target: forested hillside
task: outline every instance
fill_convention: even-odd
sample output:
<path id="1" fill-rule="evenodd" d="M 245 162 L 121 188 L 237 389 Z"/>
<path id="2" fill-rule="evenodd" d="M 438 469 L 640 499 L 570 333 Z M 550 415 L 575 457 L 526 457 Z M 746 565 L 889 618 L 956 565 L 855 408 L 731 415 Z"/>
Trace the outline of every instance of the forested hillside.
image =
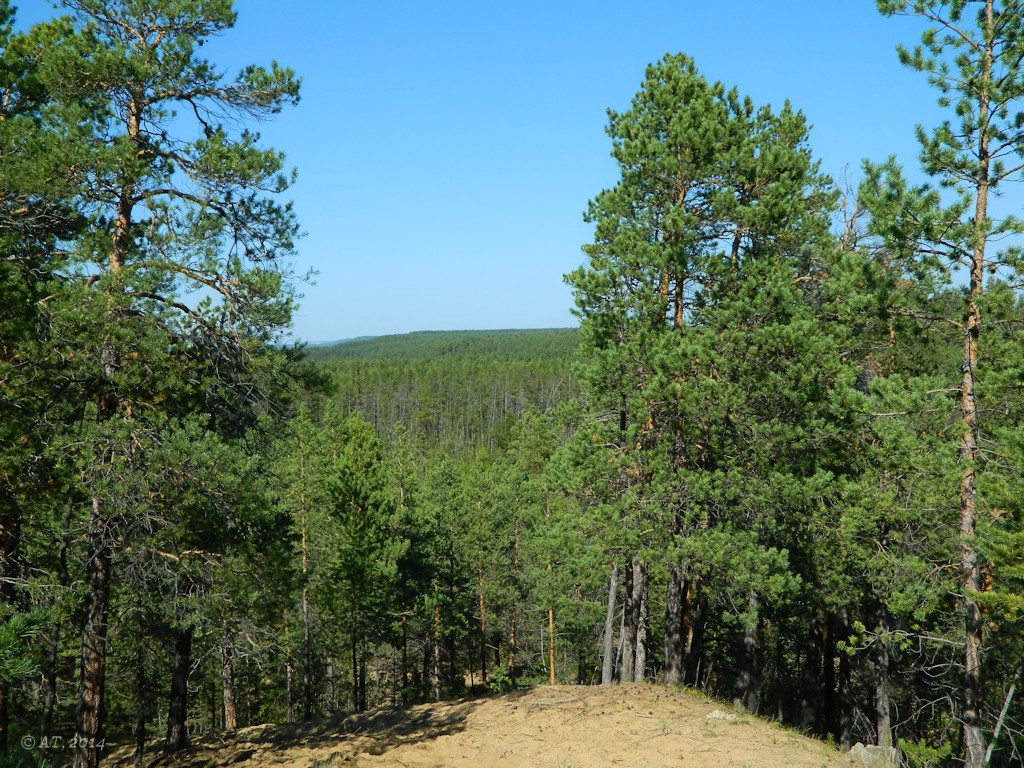
<path id="1" fill-rule="evenodd" d="M 1008 193 L 1024 167 L 1024 7 L 1018 0 L 877 0 L 882 15 L 913 15 L 928 31 L 899 58 L 934 88 L 946 119 L 918 130 L 922 184 L 895 159 L 864 163 L 858 188 L 846 191 L 820 171 L 804 114 L 791 104 L 764 105 L 704 76 L 693 58 L 675 53 L 650 64 L 627 110 L 609 111 L 607 129 L 618 178 L 586 205 L 594 236 L 569 276 L 579 330 L 423 333 L 303 350 L 285 344 L 297 299 L 292 264 L 301 224 L 284 198 L 292 179 L 281 152 L 263 146 L 251 127 L 299 101 L 299 79 L 281 65 L 243 67 L 232 80 L 202 55 L 205 42 L 236 23 L 228 0 L 63 0 L 66 16 L 15 33 L 12 6 L 0 0 L 0 604 L 0 750 L 13 765 L 98 767 L 114 742 L 134 748 L 137 765 L 153 758 L 153 734 L 167 762 L 193 738 L 267 722 L 295 722 L 541 683 L 609 686 L 642 681 L 688 686 L 847 747 L 860 740 L 911 766 L 1009 766 L 1023 763 L 1024 705 L 1018 695 L 1024 650 L 1024 318 L 1021 220 Z"/>
<path id="2" fill-rule="evenodd" d="M 568 360 L 576 350 L 579 341 L 576 329 L 544 329 L 465 331 L 425 331 L 406 334 L 353 340 L 331 345 L 314 346 L 307 349 L 307 357 L 311 360 L 323 362 L 360 359 L 377 359 L 409 361 L 434 359 L 450 356 L 470 357 L 512 361 L 525 361 L 547 359 Z"/>
<path id="3" fill-rule="evenodd" d="M 529 408 L 545 411 L 576 396 L 571 362 L 579 340 L 575 329 L 425 332 L 348 342 L 308 349 L 308 359 L 320 361 L 332 377 L 334 400 L 343 412 L 360 414 L 385 438 L 399 425 L 416 441 L 459 454 L 476 449 L 494 449 L 496 437 L 508 430 L 509 420 L 518 418 Z"/>

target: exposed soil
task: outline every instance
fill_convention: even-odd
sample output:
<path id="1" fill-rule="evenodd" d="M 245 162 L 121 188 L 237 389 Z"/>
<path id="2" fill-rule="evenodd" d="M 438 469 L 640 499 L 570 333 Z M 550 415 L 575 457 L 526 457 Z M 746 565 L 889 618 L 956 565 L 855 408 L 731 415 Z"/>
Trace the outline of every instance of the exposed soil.
<path id="1" fill-rule="evenodd" d="M 174 755 L 146 757 L 144 765 L 198 768 L 285 766 L 299 767 L 356 766 L 363 768 L 420 768 L 505 766 L 509 768 L 562 767 L 662 768 L 666 766 L 780 768 L 850 768 L 851 760 L 824 743 L 685 692 L 661 686 L 630 685 L 611 688 L 556 686 L 535 688 L 504 695 L 400 708 L 380 708 L 363 714 L 305 725 L 267 725 L 244 728 L 230 738 L 203 742 Z M 108 758 L 108 765 L 131 766 L 132 750 L 121 749 Z"/>

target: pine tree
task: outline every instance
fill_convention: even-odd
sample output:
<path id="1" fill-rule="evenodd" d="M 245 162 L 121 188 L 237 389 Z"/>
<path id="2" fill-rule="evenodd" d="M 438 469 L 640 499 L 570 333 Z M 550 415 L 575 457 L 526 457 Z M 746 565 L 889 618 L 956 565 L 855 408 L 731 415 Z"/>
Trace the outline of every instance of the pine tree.
<path id="1" fill-rule="evenodd" d="M 914 15 L 928 22 L 920 45 L 911 50 L 900 47 L 900 61 L 925 75 L 939 93 L 939 104 L 955 114 L 931 132 L 917 128 L 923 170 L 949 191 L 950 202 L 940 206 L 938 195 L 926 188 L 912 191 L 920 201 L 931 197 L 935 204 L 924 218 L 906 217 L 892 221 L 891 229 L 925 256 L 937 254 L 953 269 L 964 271 L 967 283 L 966 299 L 958 324 L 962 337 L 959 390 L 959 414 L 962 421 L 959 448 L 962 470 L 959 493 L 959 560 L 965 633 L 962 709 L 965 766 L 979 768 L 984 761 L 985 743 L 982 718 L 985 695 L 983 676 L 984 623 L 977 595 L 984 590 L 984 566 L 977 543 L 978 516 L 986 509 L 980 478 L 984 465 L 981 441 L 983 413 L 979 406 L 979 394 L 985 387 L 980 374 L 988 358 L 982 334 L 986 274 L 999 271 L 1018 272 L 1018 254 L 1014 248 L 996 254 L 989 245 L 1023 228 L 1014 216 L 996 217 L 991 198 L 1005 183 L 1019 177 L 1024 156 L 1023 110 L 1024 76 L 1019 65 L 1024 53 L 1024 8 L 1016 1 L 985 0 L 975 14 L 964 0 L 879 0 L 878 7 L 884 15 Z M 921 206 L 903 205 L 901 211 L 914 211 Z"/>
<path id="2" fill-rule="evenodd" d="M 86 181 L 75 205 L 87 219 L 86 232 L 73 240 L 71 259 L 62 268 L 75 295 L 53 303 L 55 346 L 74 363 L 83 430 L 67 447 L 76 446 L 89 503 L 86 606 L 83 623 L 77 766 L 96 766 L 103 743 L 107 633 L 119 551 L 132 535 L 148 535 L 131 523 L 153 518 L 145 488 L 160 485 L 160 447 L 181 425 L 217 419 L 218 397 L 204 402 L 205 372 L 257 370 L 261 351 L 288 321 L 291 306 L 286 259 L 297 231 L 293 213 L 270 197 L 288 187 L 281 153 L 259 147 L 257 134 L 231 135 L 240 120 L 268 116 L 297 99 L 298 84 L 291 72 L 278 66 L 244 68 L 232 83 L 198 52 L 204 39 L 231 28 L 236 18 L 229 2 L 160 2 L 69 0 L 77 36 L 54 50 L 46 84 L 62 106 L 88 108 L 102 116 L 83 143 L 89 152 L 78 167 Z M 233 397 L 252 401 L 266 395 L 229 374 L 234 382 Z M 166 408 L 179 397 L 196 408 L 189 416 Z"/>
<path id="3" fill-rule="evenodd" d="M 633 563 L 655 560 L 670 574 L 666 635 L 666 680 L 683 681 L 685 655 L 692 670 L 698 666 L 707 598 L 715 594 L 732 603 L 738 588 L 742 605 L 755 606 L 761 598 L 778 597 L 778 573 L 785 568 L 785 542 L 772 532 L 772 514 L 795 517 L 800 505 L 809 503 L 828 469 L 808 460 L 811 430 L 829 413 L 828 390 L 844 377 L 832 339 L 817 330 L 811 302 L 828 243 L 827 215 L 833 200 L 828 180 L 820 177 L 806 145 L 806 120 L 787 104 L 777 113 L 705 80 L 686 56 L 669 56 L 650 68 L 629 112 L 610 113 L 609 130 L 622 178 L 592 202 L 587 217 L 595 223 L 595 244 L 585 247 L 590 264 L 567 277 L 576 292 L 584 357 L 577 372 L 595 418 L 594 441 L 606 456 L 596 462 L 595 494 L 618 523 L 608 521 L 615 549 Z M 712 584 L 707 576 L 728 571 L 713 567 L 724 535 L 749 556 L 747 573 L 761 575 L 733 583 Z M 763 502 L 774 484 L 808 484 L 806 501 L 792 487 L 777 497 L 792 503 L 787 509 L 768 509 Z M 796 475 L 791 481 L 772 479 L 773 455 L 798 436 L 781 465 Z M 627 656 L 639 627 L 624 625 Z M 752 465 L 746 458 L 753 442 L 758 453 Z M 744 367 L 744 354 L 756 361 Z"/>

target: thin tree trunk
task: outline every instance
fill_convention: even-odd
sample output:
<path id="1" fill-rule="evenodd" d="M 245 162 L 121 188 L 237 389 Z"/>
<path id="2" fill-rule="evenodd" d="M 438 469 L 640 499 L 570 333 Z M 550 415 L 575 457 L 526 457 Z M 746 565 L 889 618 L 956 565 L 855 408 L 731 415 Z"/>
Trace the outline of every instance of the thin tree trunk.
<path id="1" fill-rule="evenodd" d="M 669 569 L 666 602 L 665 635 L 665 684 L 676 685 L 683 681 L 683 666 L 685 651 L 685 593 L 687 586 L 685 582 L 685 570 L 683 564 L 676 564 Z"/>
<path id="2" fill-rule="evenodd" d="M 510 621 L 509 652 L 507 666 L 511 683 L 515 685 L 518 674 L 517 663 L 517 656 L 518 638 L 517 634 L 518 628 L 517 611 L 514 606 L 511 612 Z"/>
<path id="3" fill-rule="evenodd" d="M 227 641 L 223 641 L 220 645 L 222 701 L 223 705 L 224 729 L 225 733 L 233 733 L 237 728 L 237 716 L 235 698 L 233 660 L 231 647 Z"/>
<path id="4" fill-rule="evenodd" d="M 509 676 L 512 686 L 516 685 L 518 675 L 517 662 L 518 638 L 518 626 L 517 606 L 513 602 L 510 624 L 510 640 L 508 666 Z M 514 539 L 513 560 L 513 572 L 518 575 L 519 571 L 520 539 L 519 523 L 517 519 Z"/>
<path id="5" fill-rule="evenodd" d="M 142 766 L 145 754 L 149 708 L 149 699 L 146 682 L 146 655 L 142 631 L 143 625 L 141 610 L 137 609 L 135 621 L 137 635 L 134 639 L 135 645 L 135 688 L 134 693 L 136 713 L 136 745 L 134 759 L 134 766 Z"/>
<path id="6" fill-rule="evenodd" d="M 618 573 L 617 564 L 613 562 L 611 569 L 603 643 L 602 655 L 602 685 L 611 685 L 614 680 L 615 661 L 614 654 L 614 620 L 615 616 L 618 581 Z"/>
<path id="7" fill-rule="evenodd" d="M 738 655 L 739 669 L 737 676 L 734 704 L 755 713 L 759 711 L 760 704 L 758 690 L 760 685 L 758 636 L 760 603 L 757 595 L 752 589 L 748 595 L 748 611 L 759 616 L 752 624 L 744 627 Z"/>
<path id="8" fill-rule="evenodd" d="M 847 608 L 839 608 L 832 618 L 830 641 L 826 655 L 826 663 L 836 663 L 829 660 L 837 657 L 838 674 L 833 686 L 830 697 L 833 702 L 831 706 L 831 719 L 829 727 L 841 749 L 848 751 L 852 745 L 852 719 L 850 701 L 851 670 L 850 657 L 846 652 L 837 650 L 837 644 L 849 637 L 850 631 Z"/>
<path id="9" fill-rule="evenodd" d="M 98 768 L 104 741 L 104 698 L 107 632 L 111 570 L 111 554 L 108 539 L 108 520 L 99 497 L 93 497 L 88 534 L 89 556 L 86 566 L 86 600 L 83 623 L 79 694 L 77 702 L 75 768 Z"/>
<path id="10" fill-rule="evenodd" d="M 189 701 L 188 696 L 188 682 L 191 669 L 191 659 L 193 632 L 191 627 L 176 630 L 168 713 L 168 721 L 165 751 L 174 752 L 188 745 L 187 721 Z"/>
<path id="11" fill-rule="evenodd" d="M 310 721 L 313 716 L 312 653 L 310 592 L 309 587 L 309 574 L 310 568 L 309 555 L 306 498 L 304 488 L 300 496 L 301 534 L 301 557 L 302 585 L 301 606 L 303 630 L 302 673 L 303 703 L 303 721 Z M 305 459 L 303 455 L 300 467 L 300 482 L 304 484 L 305 470 Z"/>
<path id="12" fill-rule="evenodd" d="M 62 622 L 58 621 L 53 622 L 49 630 L 47 640 L 47 661 L 44 673 L 45 683 L 45 695 L 43 709 L 41 716 L 41 728 L 40 733 L 44 736 L 52 732 L 53 713 L 56 706 L 59 671 L 59 648 Z M 71 536 L 70 530 L 73 511 L 73 499 L 69 496 L 66 503 L 58 556 L 58 582 L 63 591 L 70 585 L 70 579 L 67 560 L 67 552 Z"/>
<path id="13" fill-rule="evenodd" d="M 401 700 L 403 705 L 408 704 L 408 688 L 409 682 L 408 659 L 408 613 L 403 611 L 401 622 L 402 630 L 401 665 Z"/>
<path id="14" fill-rule="evenodd" d="M 987 86 L 992 83 L 994 35 L 989 34 L 994 25 L 994 1 L 986 0 L 984 25 L 987 38 L 982 53 L 982 77 L 978 92 L 976 201 L 974 220 L 974 238 L 963 341 L 961 399 L 962 429 L 960 455 L 963 471 L 960 490 L 960 548 L 965 624 L 964 673 L 962 699 L 962 713 L 965 750 L 964 768 L 981 768 L 984 760 L 985 742 L 981 721 L 980 707 L 984 698 L 981 662 L 983 638 L 983 622 L 979 605 L 974 595 L 981 591 L 981 578 L 977 551 L 974 546 L 977 512 L 976 468 L 979 451 L 979 423 L 975 384 L 981 324 L 980 300 L 984 281 L 990 161 L 989 136 L 990 107 Z"/>
<path id="15" fill-rule="evenodd" d="M 842 751 L 847 752 L 853 747 L 853 729 L 851 680 L 852 676 L 850 656 L 844 652 L 840 654 L 839 665 L 839 725 L 838 742 Z"/>
<path id="16" fill-rule="evenodd" d="M 822 628 L 823 621 L 820 614 L 815 614 L 811 620 L 809 631 L 806 642 L 806 654 L 803 668 L 800 699 L 800 706 L 799 727 L 809 730 L 814 729 L 817 725 L 819 715 L 820 697 Z"/>
<path id="17" fill-rule="evenodd" d="M 326 666 L 327 687 L 325 705 L 327 715 L 333 715 L 337 710 L 335 684 L 336 679 L 334 657 L 333 653 L 329 653 L 327 657 Z"/>
<path id="18" fill-rule="evenodd" d="M 688 592 L 690 594 L 688 615 L 686 663 L 684 684 L 688 686 L 697 686 L 700 682 L 701 667 L 706 621 L 707 600 L 698 580 L 691 579 Z"/>
<path id="19" fill-rule="evenodd" d="M 648 620 L 649 616 L 647 568 L 646 563 L 639 562 L 634 564 L 634 602 L 636 609 L 636 633 L 635 656 L 633 682 L 644 682 L 646 678 Z"/>
<path id="20" fill-rule="evenodd" d="M 1011 705 L 1016 692 L 1016 687 L 1024 667 L 1020 664 L 1018 664 L 1001 708 L 993 733 L 991 741 L 988 745 L 984 760 L 985 767 L 989 765 L 993 756 L 994 750 L 1005 722 L 1007 714 Z"/>
<path id="21" fill-rule="evenodd" d="M 350 711 L 358 711 L 358 687 L 359 671 L 357 645 L 357 640 L 354 629 L 351 638 L 350 646 L 351 656 L 351 665 L 352 683 L 350 699 Z"/>
<path id="22" fill-rule="evenodd" d="M 366 711 L 368 707 L 367 686 L 367 656 L 365 636 L 360 636 L 359 655 L 358 707 L 360 711 Z"/>
<path id="23" fill-rule="evenodd" d="M 430 677 L 432 694 L 435 701 L 441 701 L 441 621 L 439 603 L 435 600 L 433 615 L 433 625 L 431 645 Z M 435 597 L 436 599 L 437 587 L 435 583 Z"/>
<path id="24" fill-rule="evenodd" d="M 484 586 L 484 570 L 482 564 L 478 568 L 478 589 L 479 621 L 481 652 L 481 677 L 482 685 L 487 686 L 487 671 L 486 620 Z"/>
<path id="25" fill-rule="evenodd" d="M 285 691 L 285 720 L 290 723 L 295 721 L 293 701 L 294 699 L 293 690 L 293 674 L 294 666 L 290 656 L 285 661 L 286 682 Z"/>
<path id="26" fill-rule="evenodd" d="M 620 659 L 620 672 L 619 677 L 621 682 L 631 682 L 634 678 L 636 643 L 636 631 L 639 612 L 639 607 L 636 603 L 636 596 L 634 586 L 634 566 L 633 562 L 627 562 L 625 569 L 624 605 L 621 628 L 622 653 Z"/>
<path id="27" fill-rule="evenodd" d="M 876 727 L 877 745 L 888 752 L 894 745 L 891 724 L 891 710 L 889 692 L 889 667 L 890 663 L 888 643 L 888 628 L 887 619 L 883 610 L 877 631 L 878 637 L 875 644 L 874 660 Z"/>
<path id="28" fill-rule="evenodd" d="M 549 650 L 549 682 L 553 687 L 556 683 L 555 646 L 555 635 L 554 612 L 554 607 L 549 604 L 548 611 Z"/>
<path id="29" fill-rule="evenodd" d="M 15 498 L 10 494 L 4 494 L 0 516 L 0 602 L 5 607 L 13 608 L 15 596 L 14 591 L 14 580 L 17 574 L 17 561 L 20 538 L 20 513 Z M 8 755 L 9 708 L 10 690 L 8 681 L 0 680 L 0 755 Z"/>

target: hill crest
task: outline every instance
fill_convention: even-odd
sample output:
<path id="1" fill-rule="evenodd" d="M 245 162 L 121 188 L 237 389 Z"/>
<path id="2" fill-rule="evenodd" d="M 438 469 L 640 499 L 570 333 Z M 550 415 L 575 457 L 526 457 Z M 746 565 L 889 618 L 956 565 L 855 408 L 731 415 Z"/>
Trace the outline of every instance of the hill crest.
<path id="1" fill-rule="evenodd" d="M 352 716 L 308 724 L 254 726 L 201 743 L 175 755 L 173 765 L 183 768 L 338 765 L 389 768 L 404 766 L 450 766 L 454 768 L 500 765 L 510 768 L 526 768 L 541 765 L 595 768 L 602 766 L 657 768 L 686 765 L 706 767 L 756 765 L 760 768 L 849 768 L 852 761 L 829 745 L 679 689 L 648 683 L 607 688 L 592 686 L 542 686 L 501 695 L 400 708 L 382 707 Z M 126 747 L 113 754 L 112 765 L 131 766 L 134 750 Z"/>

